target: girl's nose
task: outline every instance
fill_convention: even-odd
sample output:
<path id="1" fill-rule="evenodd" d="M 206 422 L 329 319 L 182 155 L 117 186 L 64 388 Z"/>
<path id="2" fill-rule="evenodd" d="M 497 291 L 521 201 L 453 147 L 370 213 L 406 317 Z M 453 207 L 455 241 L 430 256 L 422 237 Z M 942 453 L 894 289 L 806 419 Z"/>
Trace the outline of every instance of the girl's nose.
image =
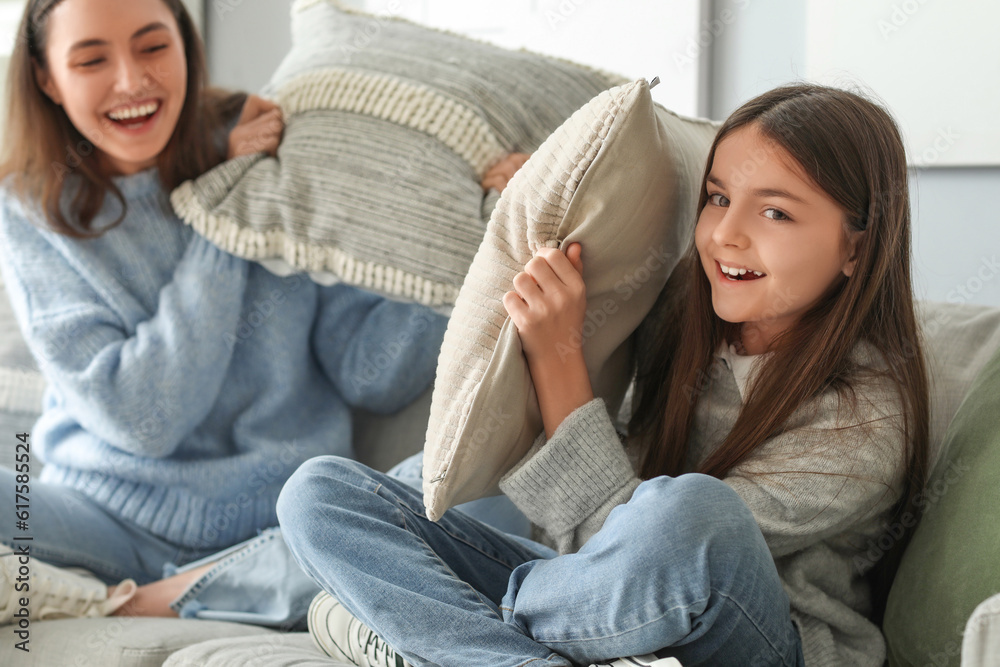
<path id="1" fill-rule="evenodd" d="M 744 223 L 738 211 L 735 211 L 731 205 L 717 224 L 712 234 L 713 240 L 717 245 L 741 248 L 745 248 L 749 243 L 749 238 L 746 233 Z"/>

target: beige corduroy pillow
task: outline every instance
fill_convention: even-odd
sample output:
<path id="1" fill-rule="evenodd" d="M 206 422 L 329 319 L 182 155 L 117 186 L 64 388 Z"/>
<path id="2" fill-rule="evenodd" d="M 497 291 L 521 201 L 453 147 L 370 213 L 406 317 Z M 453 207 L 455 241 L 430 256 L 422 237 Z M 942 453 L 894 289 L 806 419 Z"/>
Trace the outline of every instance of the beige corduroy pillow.
<path id="1" fill-rule="evenodd" d="M 610 410 L 617 409 L 629 383 L 630 336 L 653 305 L 669 274 L 692 238 L 698 186 L 716 123 L 680 117 L 652 103 L 647 81 L 638 81 L 603 92 L 574 114 L 546 140 L 505 189 L 459 293 L 439 357 L 424 455 L 424 498 L 429 518 L 436 521 L 450 506 L 497 493 L 499 478 L 520 460 L 543 429 L 538 405 L 516 328 L 508 317 L 501 299 L 537 248 L 582 242 L 588 313 L 579 337 L 596 396 L 604 397 Z"/>

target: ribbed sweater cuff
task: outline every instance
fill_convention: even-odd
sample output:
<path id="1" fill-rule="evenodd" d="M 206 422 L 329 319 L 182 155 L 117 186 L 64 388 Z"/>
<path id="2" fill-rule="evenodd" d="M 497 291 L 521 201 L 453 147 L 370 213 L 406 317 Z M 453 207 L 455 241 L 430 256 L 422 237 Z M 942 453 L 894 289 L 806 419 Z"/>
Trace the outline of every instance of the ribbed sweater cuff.
<path id="1" fill-rule="evenodd" d="M 611 497 L 621 495 L 625 487 L 634 485 L 635 475 L 603 402 L 599 397 L 577 409 L 566 418 L 547 443 L 542 435 L 521 462 L 501 479 L 500 487 L 531 521 L 558 538 L 575 529 L 605 505 Z"/>

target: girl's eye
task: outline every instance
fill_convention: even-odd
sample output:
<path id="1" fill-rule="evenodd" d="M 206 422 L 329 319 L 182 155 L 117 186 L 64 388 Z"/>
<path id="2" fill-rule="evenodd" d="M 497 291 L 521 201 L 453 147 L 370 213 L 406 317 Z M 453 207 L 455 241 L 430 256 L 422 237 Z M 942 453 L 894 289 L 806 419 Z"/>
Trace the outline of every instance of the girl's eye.
<path id="1" fill-rule="evenodd" d="M 152 53 L 167 48 L 167 44 L 159 44 L 161 45 L 156 45 L 143 50 L 146 53 Z"/>
<path id="2" fill-rule="evenodd" d="M 728 206 L 729 201 L 724 195 L 717 193 L 709 194 L 708 198 L 708 202 L 712 205 L 717 206 Z"/>
<path id="3" fill-rule="evenodd" d="M 85 67 L 92 67 L 104 62 L 104 57 L 100 58 L 96 58 L 82 63 L 78 66 Z"/>
<path id="4" fill-rule="evenodd" d="M 788 220 L 790 219 L 786 214 L 779 210 L 774 208 L 770 208 L 765 210 L 765 217 L 775 220 L 782 221 Z"/>

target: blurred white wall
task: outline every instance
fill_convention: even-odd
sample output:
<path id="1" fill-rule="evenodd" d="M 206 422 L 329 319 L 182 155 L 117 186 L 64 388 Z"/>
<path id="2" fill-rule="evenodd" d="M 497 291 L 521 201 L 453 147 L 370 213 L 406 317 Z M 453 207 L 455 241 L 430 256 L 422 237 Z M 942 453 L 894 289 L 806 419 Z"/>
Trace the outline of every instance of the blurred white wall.
<path id="1" fill-rule="evenodd" d="M 935 166 L 934 153 L 941 148 L 948 151 L 949 142 L 977 142 L 977 134 L 955 127 L 956 137 L 934 144 L 934 138 L 912 148 L 925 166 L 911 167 L 910 187 L 913 222 L 913 260 L 915 291 L 919 299 L 1000 306 L 1000 211 L 994 201 L 1000 190 L 1000 167 L 957 167 Z M 721 120 L 744 101 L 775 86 L 807 76 L 807 5 L 800 0 L 713 0 L 712 14 L 729 9 L 739 16 L 714 40 L 710 76 L 710 116 Z M 995 86 L 1000 77 L 988 54 L 994 53 L 995 42 L 966 44 L 962 59 L 980 75 L 982 86 Z M 897 76 L 925 93 L 926 105 L 933 105 L 940 92 L 928 84 L 920 70 L 902 65 Z M 899 0 L 870 0 L 881 5 L 886 18 L 902 4 Z M 901 30 L 936 30 L 938 26 L 925 26 L 915 21 L 899 26 Z M 981 108 L 979 112 L 994 120 L 1000 115 L 1000 109 Z M 857 79 L 845 68 L 838 79 L 844 84 Z M 933 35 L 927 35 L 928 49 L 937 42 Z"/>
<path id="2" fill-rule="evenodd" d="M 471 2 L 467 0 L 365 0 L 365 9 L 381 13 L 397 6 L 396 14 L 423 24 L 461 33 L 509 48 L 519 48 L 567 59 L 635 79 L 659 77 L 662 83 L 651 92 L 655 100 L 685 115 L 697 115 L 700 111 L 698 93 L 704 55 L 697 43 L 697 32 L 702 10 L 709 3 L 698 0 L 549 0 L 507 0 L 503 3 Z"/>

